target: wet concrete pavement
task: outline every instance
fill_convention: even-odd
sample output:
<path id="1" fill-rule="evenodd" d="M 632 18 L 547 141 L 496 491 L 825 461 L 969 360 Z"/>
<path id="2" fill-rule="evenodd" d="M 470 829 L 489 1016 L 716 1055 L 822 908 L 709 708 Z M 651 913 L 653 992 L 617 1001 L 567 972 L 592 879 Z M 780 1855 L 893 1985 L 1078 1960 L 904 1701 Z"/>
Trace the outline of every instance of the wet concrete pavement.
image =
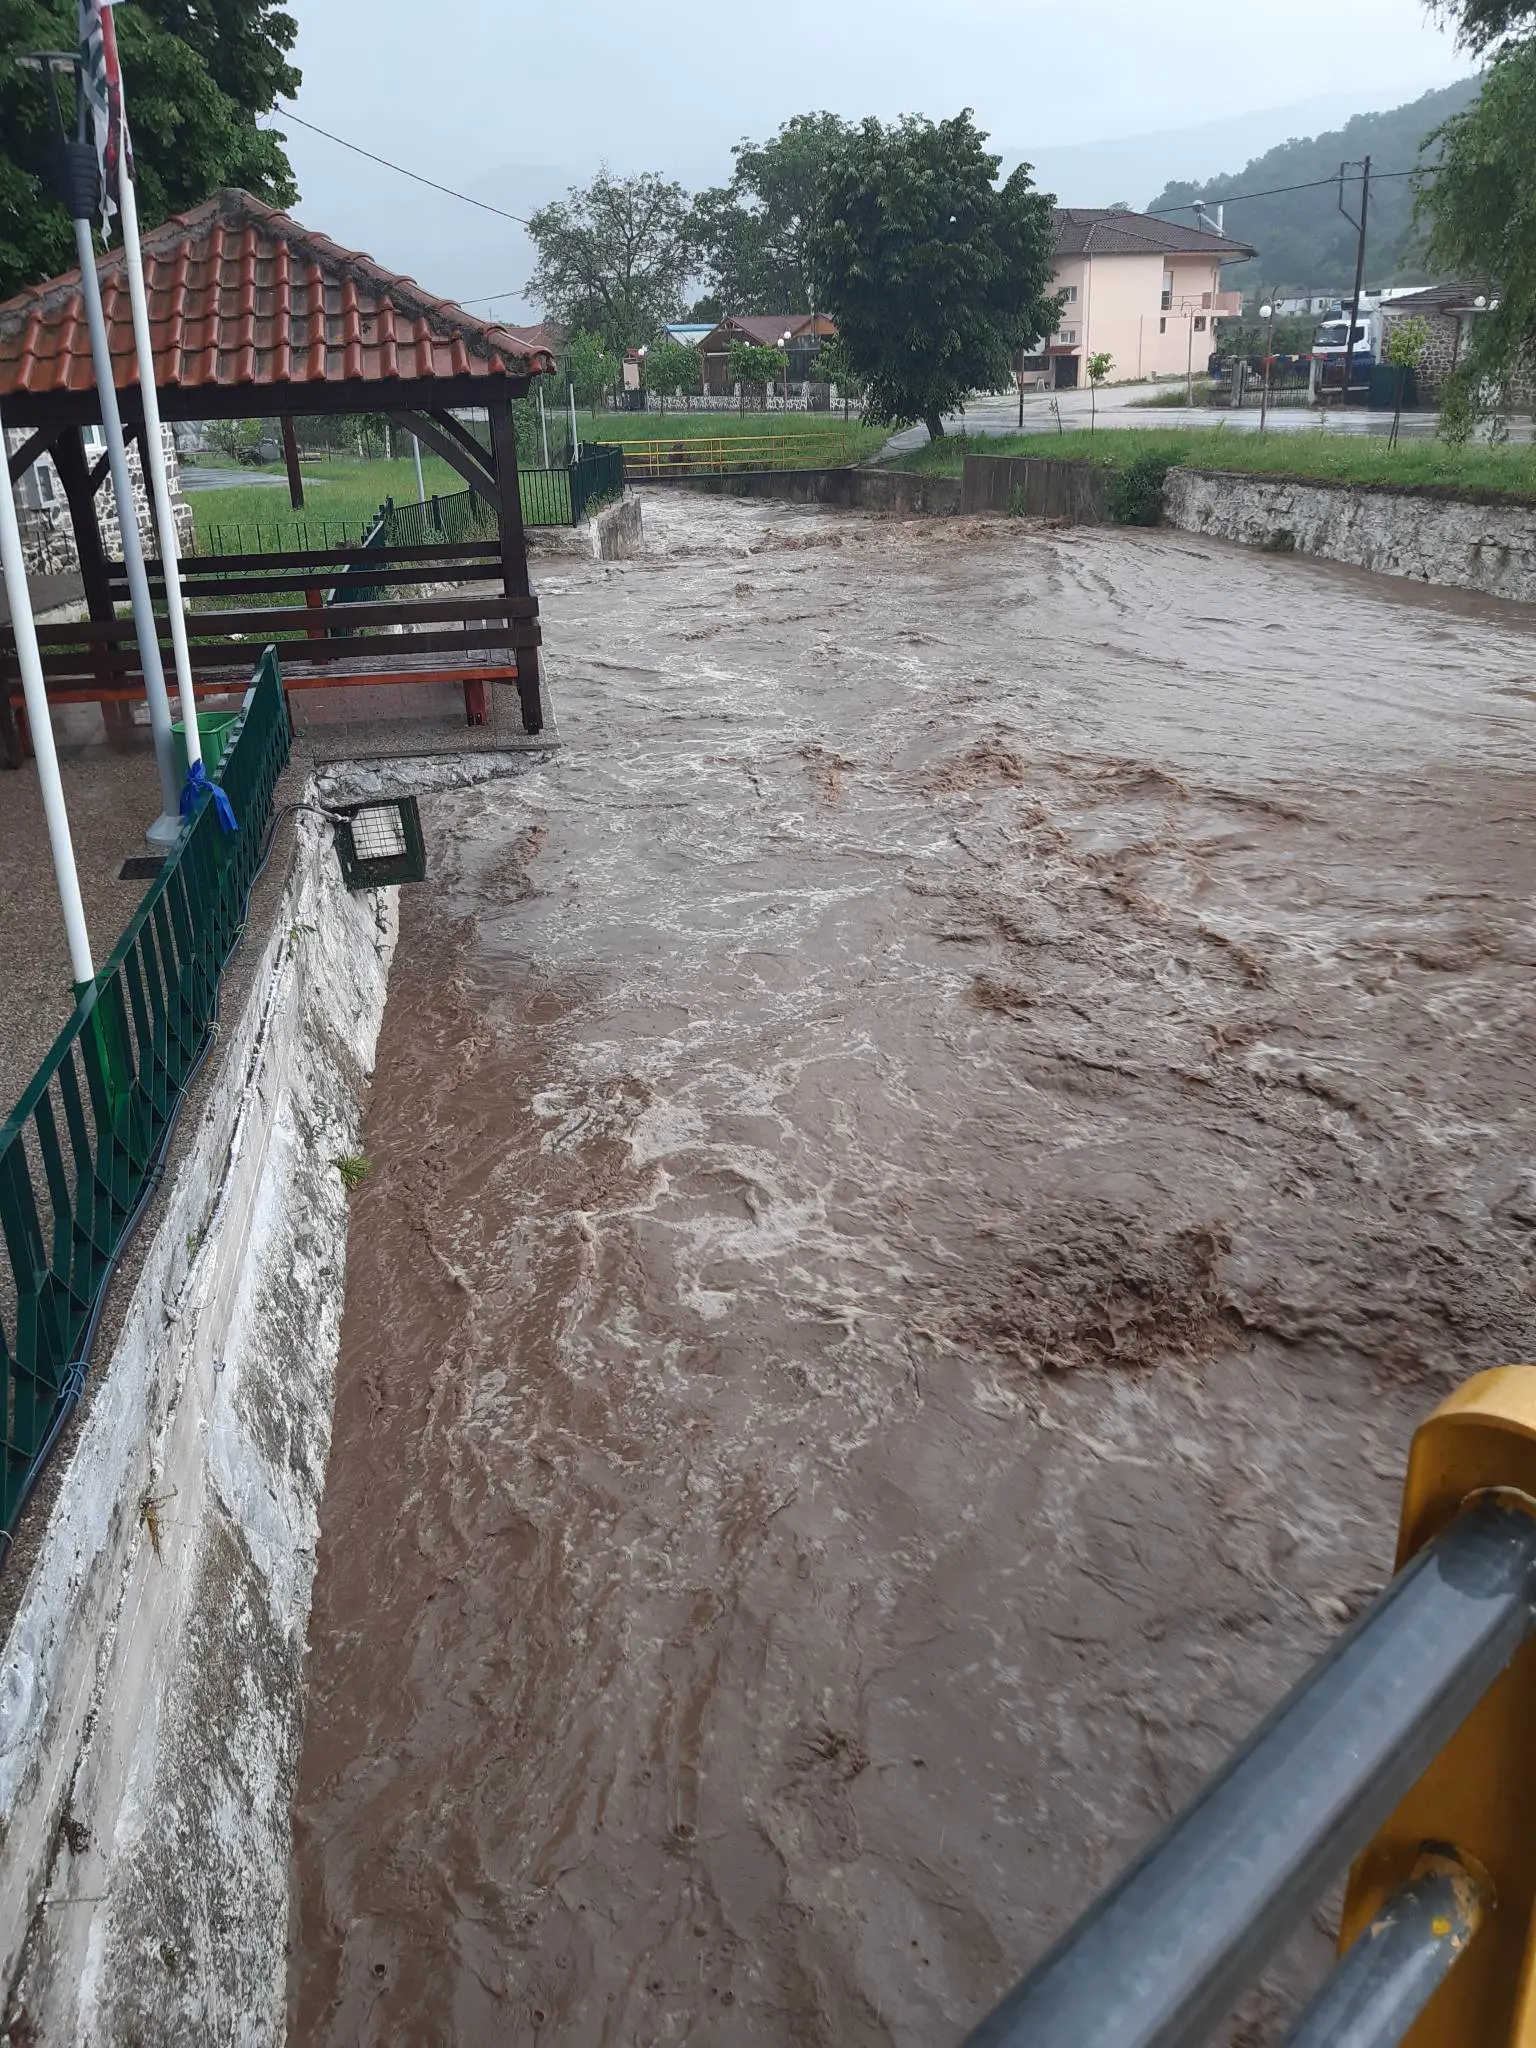
<path id="1" fill-rule="evenodd" d="M 433 887 L 408 894 L 355 1211 L 338 1405 L 312 1629 L 312 1697 L 296 1822 L 290 2038 L 299 2043 L 940 2044 L 956 2040 L 1304 1668 L 1389 1569 L 1402 1458 L 1413 1423 L 1460 1376 L 1532 1351 L 1532 787 L 1536 625 L 1518 610 L 1170 535 L 959 521 L 893 523 L 664 496 L 645 508 L 654 552 L 630 564 L 562 565 L 540 593 L 566 749 L 534 775 L 430 808 Z M 1325 1958 L 1324 1914 L 1220 2038 L 1257 2048 Z"/>
<path id="2" fill-rule="evenodd" d="M 1182 379 L 1108 384 L 1100 388 L 1095 399 L 1086 387 L 1058 392 L 1025 392 L 1021 430 L 1018 394 L 977 395 L 946 421 L 949 432 L 989 436 L 1044 432 L 1085 430 L 1093 417 L 1099 429 L 1125 428 L 1162 431 L 1175 428 L 1206 429 L 1221 427 L 1231 433 L 1258 432 L 1261 416 L 1258 408 L 1148 406 L 1146 400 L 1179 389 Z M 1392 413 L 1359 409 L 1317 411 L 1307 407 L 1275 404 L 1265 414 L 1265 431 L 1281 433 L 1320 432 L 1370 438 L 1385 437 L 1392 431 Z M 876 459 L 883 462 L 927 444 L 927 429 L 917 425 L 892 436 Z M 1406 413 L 1399 425 L 1400 438 L 1420 439 L 1434 436 L 1439 416 L 1430 410 Z M 1504 422 L 1506 437 L 1517 442 L 1531 440 L 1534 424 L 1526 417 Z M 1490 429 L 1478 429 L 1483 439 Z"/>

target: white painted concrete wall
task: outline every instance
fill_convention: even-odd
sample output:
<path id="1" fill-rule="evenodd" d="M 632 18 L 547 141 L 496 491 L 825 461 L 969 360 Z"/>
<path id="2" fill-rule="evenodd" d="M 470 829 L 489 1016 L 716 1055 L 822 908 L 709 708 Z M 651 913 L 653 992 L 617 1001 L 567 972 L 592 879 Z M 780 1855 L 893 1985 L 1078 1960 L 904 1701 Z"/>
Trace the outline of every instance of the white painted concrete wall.
<path id="1" fill-rule="evenodd" d="M 223 1066 L 179 1166 L 113 1357 L 98 1368 L 98 1385 L 0 1666 L 0 1969 L 40 2041 L 80 2048 L 150 2048 L 150 2044 L 274 2044 L 282 2042 L 291 1793 L 300 1754 L 303 1668 L 342 1307 L 347 1208 L 336 1159 L 355 1151 L 397 925 L 394 894 L 346 895 L 325 824 L 300 813 L 298 859 L 242 1015 L 224 1020 Z"/>

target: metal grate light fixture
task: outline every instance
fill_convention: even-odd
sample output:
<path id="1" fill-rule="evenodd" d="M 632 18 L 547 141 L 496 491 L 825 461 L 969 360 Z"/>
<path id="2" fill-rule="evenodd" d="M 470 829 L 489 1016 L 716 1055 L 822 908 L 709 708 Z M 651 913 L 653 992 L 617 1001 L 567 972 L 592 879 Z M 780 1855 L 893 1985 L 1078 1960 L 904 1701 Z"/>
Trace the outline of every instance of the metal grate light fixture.
<path id="1" fill-rule="evenodd" d="M 337 848 L 346 885 L 350 891 L 424 881 L 427 873 L 425 847 L 416 797 L 379 800 L 351 807 L 336 817 Z"/>

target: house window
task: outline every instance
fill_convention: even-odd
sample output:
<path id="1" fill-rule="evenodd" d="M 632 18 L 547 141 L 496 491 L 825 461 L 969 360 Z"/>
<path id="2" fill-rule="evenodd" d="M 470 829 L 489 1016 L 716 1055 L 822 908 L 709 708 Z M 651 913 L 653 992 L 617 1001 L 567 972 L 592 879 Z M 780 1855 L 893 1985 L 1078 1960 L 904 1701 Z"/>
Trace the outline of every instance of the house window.
<path id="1" fill-rule="evenodd" d="M 1061 342 L 1065 345 L 1075 344 L 1077 340 L 1077 330 L 1073 328 L 1061 330 L 1060 337 Z"/>
<path id="2" fill-rule="evenodd" d="M 1065 299 L 1068 304 L 1075 304 L 1078 299 L 1078 287 L 1075 285 L 1065 287 Z"/>
<path id="3" fill-rule="evenodd" d="M 1167 319 L 1164 317 L 1159 319 L 1159 334 L 1166 334 L 1167 328 Z"/>
<path id="4" fill-rule="evenodd" d="M 1171 271 L 1165 270 L 1162 281 L 1161 302 L 1161 307 L 1164 313 L 1172 309 L 1172 297 L 1173 277 Z"/>
<path id="5" fill-rule="evenodd" d="M 1207 324 L 1206 316 L 1202 314 L 1194 317 L 1193 325 L 1196 332 L 1205 332 Z"/>

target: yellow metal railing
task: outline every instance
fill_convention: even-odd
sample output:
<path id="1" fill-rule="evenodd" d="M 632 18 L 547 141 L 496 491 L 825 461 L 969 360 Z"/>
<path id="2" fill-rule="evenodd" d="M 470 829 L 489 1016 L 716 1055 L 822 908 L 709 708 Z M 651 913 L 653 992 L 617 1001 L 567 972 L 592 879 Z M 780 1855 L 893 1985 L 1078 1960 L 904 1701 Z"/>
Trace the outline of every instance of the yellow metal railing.
<path id="1" fill-rule="evenodd" d="M 622 442 L 626 474 L 632 481 L 665 475 L 718 474 L 730 471 L 834 467 L 846 466 L 855 460 L 851 438 L 842 432 L 797 432 L 660 437 Z"/>

